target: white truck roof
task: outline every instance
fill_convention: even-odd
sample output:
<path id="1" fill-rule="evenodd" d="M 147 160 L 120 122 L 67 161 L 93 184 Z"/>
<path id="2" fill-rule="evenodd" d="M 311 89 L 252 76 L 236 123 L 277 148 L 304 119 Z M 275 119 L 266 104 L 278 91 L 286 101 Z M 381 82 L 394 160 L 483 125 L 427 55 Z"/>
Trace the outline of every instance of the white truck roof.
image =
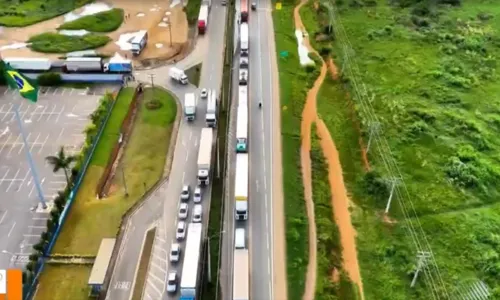
<path id="1" fill-rule="evenodd" d="M 244 201 L 248 200 L 248 181 L 249 171 L 248 167 L 249 159 L 247 153 L 237 153 L 236 156 L 236 160 L 235 183 L 235 201 Z"/>
<path id="2" fill-rule="evenodd" d="M 66 62 L 99 62 L 103 59 L 99 57 L 70 57 L 66 59 Z"/>
<path id="3" fill-rule="evenodd" d="M 6 62 L 43 62 L 51 61 L 47 58 L 25 58 L 13 57 L 9 58 L 7 57 L 2 59 Z"/>
<path id="4" fill-rule="evenodd" d="M 136 44 L 141 43 L 141 42 L 144 38 L 147 33 L 147 30 L 140 30 L 134 37 L 131 42 L 132 44 Z"/>
<path id="5" fill-rule="evenodd" d="M 185 107 L 192 107 L 196 106 L 196 97 L 194 93 L 187 93 L 186 95 L 185 93 L 184 103 Z"/>
<path id="6" fill-rule="evenodd" d="M 216 91 L 215 90 L 211 90 L 208 97 L 207 102 L 207 114 L 214 114 L 216 113 L 217 99 Z"/>
<path id="7" fill-rule="evenodd" d="M 248 23 L 241 23 L 240 26 L 240 35 L 241 41 L 248 42 L 249 34 L 249 30 Z"/>
<path id="8" fill-rule="evenodd" d="M 198 166 L 205 166 L 209 167 L 210 165 L 212 150 L 213 135 L 213 131 L 211 128 L 205 127 L 207 128 L 203 128 L 202 127 L 200 144 L 198 156 Z"/>
<path id="9" fill-rule="evenodd" d="M 248 107 L 248 86 L 239 86 L 238 95 L 238 107 L 243 106 Z"/>
<path id="10" fill-rule="evenodd" d="M 249 300 L 249 260 L 248 249 L 238 249 L 234 251 L 234 261 L 233 266 L 234 270 L 233 275 L 233 300 Z"/>
<path id="11" fill-rule="evenodd" d="M 184 70 L 174 67 L 173 67 L 169 69 L 170 76 L 176 76 L 185 75 Z"/>
<path id="12" fill-rule="evenodd" d="M 248 135 L 248 110 L 246 106 L 239 106 L 237 112 L 237 123 L 236 134 L 236 138 L 242 138 L 247 139 Z"/>
<path id="13" fill-rule="evenodd" d="M 181 290 L 185 288 L 191 289 L 196 288 L 197 284 L 199 261 L 200 256 L 202 232 L 202 223 L 189 223 L 187 231 L 187 238 L 186 242 L 184 258 L 184 262 L 182 270 L 182 275 L 180 284 Z"/>
<path id="14" fill-rule="evenodd" d="M 208 9 L 208 5 L 205 4 L 200 7 L 200 11 L 199 15 L 198 20 L 202 20 L 206 22 L 208 22 L 208 13 L 209 13 Z"/>

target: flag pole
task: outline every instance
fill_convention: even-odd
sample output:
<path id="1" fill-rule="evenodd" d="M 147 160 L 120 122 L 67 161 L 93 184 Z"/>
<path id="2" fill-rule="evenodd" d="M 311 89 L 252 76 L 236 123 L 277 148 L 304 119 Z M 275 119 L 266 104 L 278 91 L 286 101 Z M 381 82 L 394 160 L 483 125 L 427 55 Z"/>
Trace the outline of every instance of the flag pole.
<path id="1" fill-rule="evenodd" d="M 43 193 L 43 192 L 36 169 L 31 153 L 29 145 L 23 128 L 22 121 L 20 117 L 18 104 L 14 102 L 14 110 L 15 116 L 19 126 L 20 131 L 23 141 L 26 152 L 27 157 L 30 168 L 34 183 L 36 187 L 39 198 L 41 204 L 43 209 L 46 209 L 47 207 Z"/>

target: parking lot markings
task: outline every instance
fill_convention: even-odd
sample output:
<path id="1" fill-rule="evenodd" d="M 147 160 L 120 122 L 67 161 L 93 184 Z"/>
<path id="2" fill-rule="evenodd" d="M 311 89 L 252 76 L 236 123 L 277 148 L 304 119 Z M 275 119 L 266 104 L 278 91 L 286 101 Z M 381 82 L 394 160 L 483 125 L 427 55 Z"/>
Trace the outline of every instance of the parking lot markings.
<path id="1" fill-rule="evenodd" d="M 5 210 L 0 218 L 0 224 L 2 224 L 7 214 L 7 209 L 6 212 Z"/>
<path id="2" fill-rule="evenodd" d="M 9 131 L 9 135 L 6 142 L 2 144 L 1 148 L 0 149 L 0 156 L 2 152 L 5 147 L 9 142 L 12 135 Z"/>
<path id="3" fill-rule="evenodd" d="M 2 119 L 1 121 L 4 121 L 7 116 L 12 113 L 12 109 L 13 105 L 11 103 L 8 109 L 5 113 L 5 114 Z"/>
<path id="4" fill-rule="evenodd" d="M 8 192 L 9 191 L 11 187 L 13 182 L 15 181 L 20 171 L 19 167 L 15 175 L 14 176 L 13 180 L 11 181 L 10 182 L 8 186 L 6 191 L 4 192 Z M 19 180 L 21 180 L 20 178 Z"/>
<path id="5" fill-rule="evenodd" d="M 15 142 L 12 145 L 7 155 L 10 156 L 13 149 L 17 147 L 18 144 L 21 144 L 21 147 L 19 151 L 18 150 L 18 154 L 20 154 L 24 147 L 24 143 L 18 142 L 20 135 L 17 135 Z M 31 133 L 29 133 L 27 137 L 27 140 L 29 140 Z"/>
<path id="6" fill-rule="evenodd" d="M 45 146 L 46 143 L 49 137 L 49 134 L 47 134 L 45 139 L 41 145 L 39 149 L 38 154 L 41 154 L 41 152 Z"/>
<path id="7" fill-rule="evenodd" d="M 10 171 L 10 167 L 9 169 L 8 167 L 4 175 L 0 181 L 0 184 L 3 183 L 6 177 Z"/>

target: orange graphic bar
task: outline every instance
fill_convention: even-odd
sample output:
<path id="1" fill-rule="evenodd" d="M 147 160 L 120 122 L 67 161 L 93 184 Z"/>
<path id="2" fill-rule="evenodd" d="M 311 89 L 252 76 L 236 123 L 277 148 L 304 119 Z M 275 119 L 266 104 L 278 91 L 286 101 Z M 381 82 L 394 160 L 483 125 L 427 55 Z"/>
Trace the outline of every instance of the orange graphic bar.
<path id="1" fill-rule="evenodd" d="M 5 294 L 0 294 L 0 300 L 6 300 L 7 299 Z"/>
<path id="2" fill-rule="evenodd" d="M 5 300 L 22 300 L 22 270 L 18 269 L 10 269 L 8 270 L 7 271 L 7 299 Z M 0 300 L 2 300 L 1 297 Z"/>

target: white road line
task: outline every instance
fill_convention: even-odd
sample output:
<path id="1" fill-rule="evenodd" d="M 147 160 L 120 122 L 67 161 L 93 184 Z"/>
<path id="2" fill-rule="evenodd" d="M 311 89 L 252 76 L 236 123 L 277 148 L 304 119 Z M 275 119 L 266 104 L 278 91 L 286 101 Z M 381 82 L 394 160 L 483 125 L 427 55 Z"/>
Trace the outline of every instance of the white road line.
<path id="1" fill-rule="evenodd" d="M 33 151 L 33 147 L 37 144 L 38 144 L 38 140 L 40 136 L 41 132 L 40 134 L 39 132 L 34 142 L 30 145 L 30 150 L 28 151 L 32 152 Z"/>
<path id="2" fill-rule="evenodd" d="M 55 96 L 58 90 L 58 88 L 55 88 L 54 92 L 53 93 L 54 97 Z"/>
<path id="3" fill-rule="evenodd" d="M 19 139 L 20 135 L 18 135 L 17 134 L 16 139 L 12 145 L 8 153 L 7 152 L 7 156 L 10 156 L 12 151 L 18 143 L 17 140 Z M 27 140 L 29 138 L 29 134 L 28 136 Z M 24 146 L 24 145 L 25 144 L 21 145 Z"/>
<path id="4" fill-rule="evenodd" d="M 0 184 L 4 181 L 10 170 L 10 169 L 9 167 L 6 171 L 6 172 L 0 181 Z"/>
<path id="5" fill-rule="evenodd" d="M 44 229 L 47 227 L 43 226 L 28 226 L 28 228 L 37 229 Z"/>
<path id="6" fill-rule="evenodd" d="M 256 191 L 259 192 L 259 182 L 260 181 L 256 180 Z"/>
<path id="7" fill-rule="evenodd" d="M 59 112 L 55 121 L 56 124 L 59 120 L 62 113 L 64 112 L 65 107 L 63 104 L 63 107 L 62 107 L 60 112 Z"/>
<path id="8" fill-rule="evenodd" d="M 27 238 L 32 237 L 40 237 L 40 235 L 27 234 L 23 234 L 24 237 L 29 237 Z"/>
<path id="9" fill-rule="evenodd" d="M 3 151 L 3 150 L 8 143 L 9 145 L 9 141 L 12 136 L 12 134 L 13 133 L 9 132 L 9 135 L 6 142 L 4 143 L 0 149 L 0 155 Z"/>
<path id="10" fill-rule="evenodd" d="M 42 144 L 41 142 L 40 150 L 39 148 L 38 154 L 42 154 L 41 153 L 48 139 L 49 135 L 50 134 L 47 134 L 46 138 L 43 142 Z"/>
<path id="11" fill-rule="evenodd" d="M 6 210 L 3 214 L 1 218 L 0 219 L 0 223 L 1 225 L 3 221 L 6 216 L 8 211 Z"/>
<path id="12" fill-rule="evenodd" d="M 47 121 L 50 121 L 51 116 L 56 113 L 54 113 L 54 112 L 56 108 L 56 105 L 53 105 L 53 107 L 52 111 L 48 114 Z"/>
<path id="13" fill-rule="evenodd" d="M 66 89 L 63 88 L 62 91 L 61 95 L 64 96 Z"/>
<path id="14" fill-rule="evenodd" d="M 16 179 L 20 171 L 19 167 L 18 169 L 14 177 L 14 178 L 10 183 L 6 191 L 4 192 L 8 192 L 10 189 L 13 183 Z"/>
<path id="15" fill-rule="evenodd" d="M 40 121 L 43 115 L 46 114 L 46 111 L 48 107 L 49 106 L 45 106 L 45 110 L 44 108 L 43 112 L 41 112 L 39 117 L 37 121 Z"/>

